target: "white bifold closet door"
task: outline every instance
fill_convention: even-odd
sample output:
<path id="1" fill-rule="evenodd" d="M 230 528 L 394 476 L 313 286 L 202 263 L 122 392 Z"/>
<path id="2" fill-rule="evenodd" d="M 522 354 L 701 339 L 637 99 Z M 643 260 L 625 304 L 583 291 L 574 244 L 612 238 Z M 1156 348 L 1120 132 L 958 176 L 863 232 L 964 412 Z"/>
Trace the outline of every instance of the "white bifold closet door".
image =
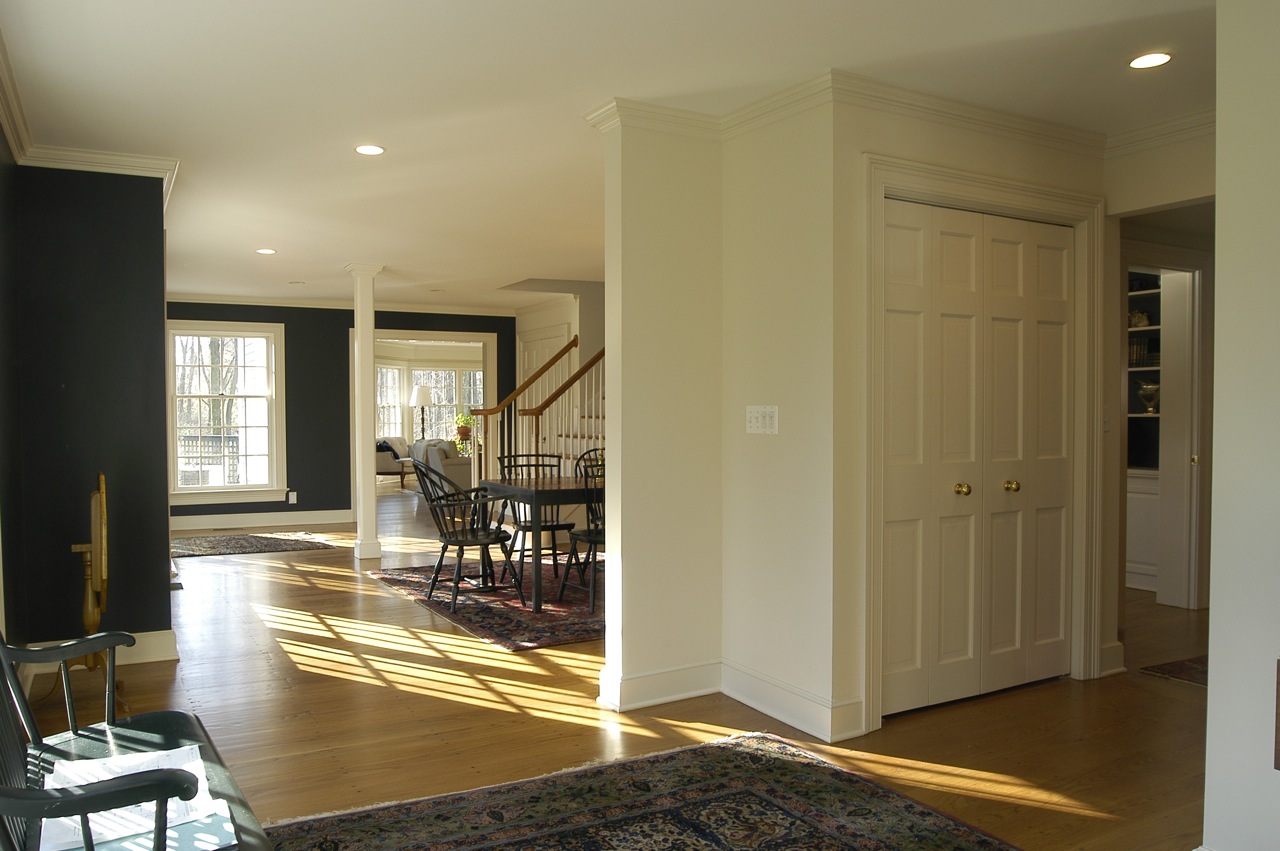
<path id="1" fill-rule="evenodd" d="M 883 655 L 882 712 L 886 714 L 984 693 L 1069 672 L 1069 653 L 1072 360 L 1073 233 L 1070 228 L 900 201 L 885 201 L 883 371 L 881 378 L 882 456 Z"/>

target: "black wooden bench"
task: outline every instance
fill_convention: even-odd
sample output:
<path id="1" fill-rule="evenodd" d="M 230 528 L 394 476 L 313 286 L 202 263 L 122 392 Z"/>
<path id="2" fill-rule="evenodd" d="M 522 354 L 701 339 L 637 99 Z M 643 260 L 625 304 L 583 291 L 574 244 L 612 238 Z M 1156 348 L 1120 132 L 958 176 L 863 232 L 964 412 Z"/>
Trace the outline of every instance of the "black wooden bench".
<path id="1" fill-rule="evenodd" d="M 62 789 L 43 789 L 43 781 L 56 760 L 96 759 L 124 754 L 163 751 L 191 745 L 198 746 L 212 798 L 226 800 L 235 834 L 225 844 L 255 851 L 272 847 L 201 721 L 191 713 L 171 709 L 116 718 L 115 649 L 135 644 L 133 636 L 123 632 L 105 632 L 45 648 L 19 648 L 0 643 L 0 655 L 9 699 L 0 699 L 0 814 L 0 847 L 7 851 L 38 849 L 42 819 L 78 815 L 87 828 L 87 814 L 148 802 L 191 799 L 196 793 L 197 781 L 193 774 L 179 769 L 158 769 L 131 773 L 108 780 Z M 69 732 L 43 737 L 36 726 L 16 671 L 17 663 L 53 663 L 59 665 L 66 698 Z M 105 722 L 81 727 L 77 723 L 68 670 L 72 662 L 97 656 L 105 667 Z M 158 806 L 152 848 L 163 847 L 156 841 L 163 834 L 165 806 Z"/>

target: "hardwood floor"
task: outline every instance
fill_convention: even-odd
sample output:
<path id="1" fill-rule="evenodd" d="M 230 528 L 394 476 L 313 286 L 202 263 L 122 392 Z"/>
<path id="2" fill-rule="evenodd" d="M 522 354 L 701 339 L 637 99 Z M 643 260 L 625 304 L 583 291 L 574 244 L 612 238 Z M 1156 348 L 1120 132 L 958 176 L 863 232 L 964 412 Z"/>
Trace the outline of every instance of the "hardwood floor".
<path id="1" fill-rule="evenodd" d="M 542 774 L 592 761 L 639 755 L 742 731 L 767 730 L 1027 849 L 1192 849 L 1201 842 L 1206 690 L 1136 672 L 1139 666 L 1205 653 L 1208 614 L 1155 606 L 1153 596 L 1130 591 L 1127 602 L 1129 673 L 1096 681 L 1056 680 L 890 718 L 877 733 L 828 746 L 720 694 L 618 715 L 594 702 L 604 644 L 595 642 L 516 654 L 489 646 L 368 577 L 365 570 L 433 562 L 430 522 L 413 493 L 389 490 L 379 499 L 382 563 L 353 560 L 351 530 L 332 530 L 333 550 L 177 560 L 183 589 L 173 591 L 173 618 L 182 661 L 121 667 L 125 698 L 134 712 L 165 707 L 189 708 L 202 717 L 262 822 L 478 787 Z M 54 724 L 61 707 L 56 695 L 40 705 L 41 720 Z M 77 683 L 95 687 L 93 672 L 77 671 Z M 53 677 L 41 677 L 32 692 L 50 691 Z"/>

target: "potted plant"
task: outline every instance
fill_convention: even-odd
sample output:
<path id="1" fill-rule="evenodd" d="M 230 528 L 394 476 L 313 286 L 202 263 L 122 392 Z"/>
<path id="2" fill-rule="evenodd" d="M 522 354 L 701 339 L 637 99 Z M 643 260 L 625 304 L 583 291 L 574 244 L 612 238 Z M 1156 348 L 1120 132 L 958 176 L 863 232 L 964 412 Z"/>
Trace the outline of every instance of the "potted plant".
<path id="1" fill-rule="evenodd" d="M 458 441 L 469 441 L 471 437 L 472 428 L 474 424 L 474 417 L 468 412 L 458 414 L 455 420 L 457 428 Z"/>

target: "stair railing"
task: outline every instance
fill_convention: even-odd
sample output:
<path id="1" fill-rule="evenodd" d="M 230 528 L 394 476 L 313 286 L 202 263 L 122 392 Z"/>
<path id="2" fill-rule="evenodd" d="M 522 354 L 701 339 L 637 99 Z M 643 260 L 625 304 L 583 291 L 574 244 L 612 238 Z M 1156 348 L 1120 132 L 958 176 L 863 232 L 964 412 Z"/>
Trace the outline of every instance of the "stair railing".
<path id="1" fill-rule="evenodd" d="M 529 419 L 531 427 L 522 428 L 520 432 L 531 435 L 533 451 L 559 455 L 562 460 L 562 472 L 572 473 L 574 460 L 587 449 L 603 447 L 604 438 L 604 349 L 602 348 L 539 404 L 520 411 L 520 417 Z"/>
<path id="2" fill-rule="evenodd" d="M 474 421 L 472 450 L 472 481 L 477 483 L 483 479 L 495 479 L 499 477 L 498 457 L 502 455 L 536 451 L 537 442 L 521 430 L 528 426 L 528 420 L 519 415 L 523 409 L 536 406 L 538 401 L 529 401 L 529 395 L 539 395 L 539 388 L 563 384 L 563 379 L 569 374 L 570 364 L 566 359 L 570 352 L 578 346 L 579 338 L 575 335 L 571 340 L 536 370 L 494 408 L 471 410 Z"/>

